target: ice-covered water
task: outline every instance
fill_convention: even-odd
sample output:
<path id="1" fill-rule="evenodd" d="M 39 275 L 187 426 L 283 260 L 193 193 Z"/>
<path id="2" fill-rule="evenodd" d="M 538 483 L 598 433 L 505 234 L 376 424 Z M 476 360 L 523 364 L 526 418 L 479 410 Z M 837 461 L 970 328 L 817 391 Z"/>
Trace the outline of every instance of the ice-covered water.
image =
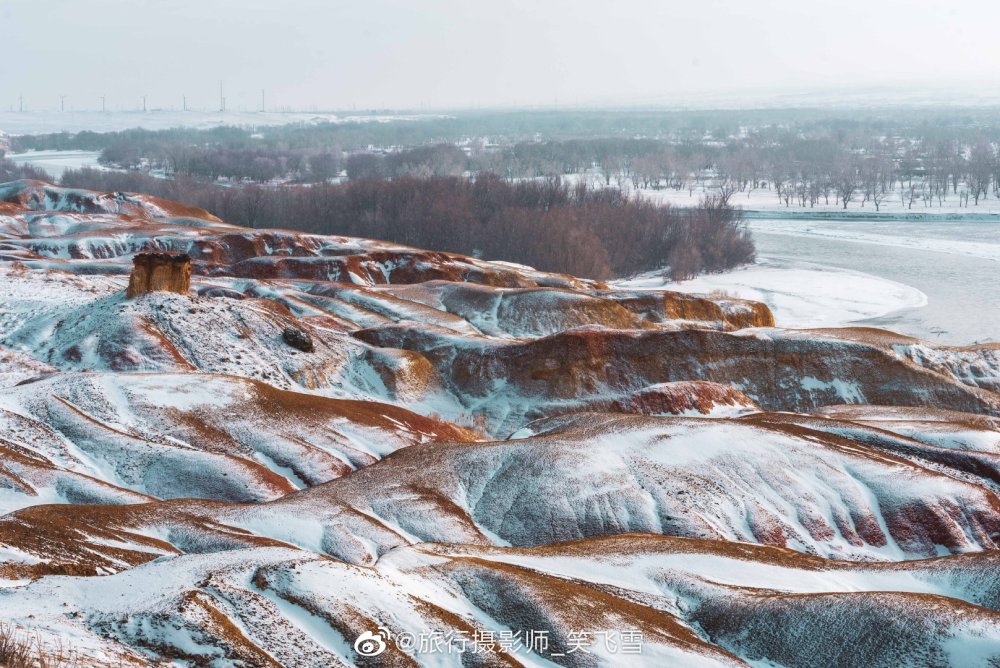
<path id="1" fill-rule="evenodd" d="M 914 287 L 926 295 L 927 303 L 923 306 L 903 308 L 892 313 L 858 321 L 862 324 L 883 327 L 933 341 L 957 345 L 987 341 L 1000 341 L 1000 223 L 953 221 L 929 222 L 895 221 L 811 221 L 783 220 L 751 220 L 759 255 L 771 261 L 790 265 L 805 262 L 836 268 L 863 272 Z M 828 288 L 835 292 L 839 287 L 832 283 Z M 836 281 L 836 274 L 831 274 L 831 281 Z"/>
<path id="2" fill-rule="evenodd" d="M 23 153 L 8 154 L 6 157 L 17 164 L 28 164 L 46 171 L 54 180 L 58 180 L 66 170 L 77 169 L 84 167 L 98 167 L 98 159 L 101 152 L 87 151 L 34 151 Z"/>

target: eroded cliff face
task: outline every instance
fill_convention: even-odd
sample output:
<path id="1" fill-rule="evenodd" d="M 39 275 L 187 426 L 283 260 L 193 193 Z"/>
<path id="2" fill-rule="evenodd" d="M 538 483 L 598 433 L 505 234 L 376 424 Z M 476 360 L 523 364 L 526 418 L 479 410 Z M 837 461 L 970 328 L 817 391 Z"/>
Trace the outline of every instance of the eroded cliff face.
<path id="1" fill-rule="evenodd" d="M 156 291 L 171 292 L 187 296 L 191 286 L 191 258 L 185 254 L 161 252 L 145 252 L 134 255 L 134 265 L 127 290 L 127 297 L 133 298 Z"/>
<path id="2" fill-rule="evenodd" d="M 775 323 L 773 315 L 768 307 L 763 303 L 726 296 L 700 296 L 668 291 L 655 290 L 651 291 L 606 291 L 603 295 L 646 319 L 656 323 L 687 322 L 698 323 L 703 328 L 709 327 L 728 331 L 750 327 L 773 327 Z"/>

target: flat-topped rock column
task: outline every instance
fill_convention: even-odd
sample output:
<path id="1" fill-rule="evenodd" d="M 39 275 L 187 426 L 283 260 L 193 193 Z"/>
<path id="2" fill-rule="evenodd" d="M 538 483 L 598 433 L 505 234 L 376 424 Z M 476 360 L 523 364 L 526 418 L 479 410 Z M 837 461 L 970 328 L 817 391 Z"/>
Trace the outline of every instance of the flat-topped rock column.
<path id="1" fill-rule="evenodd" d="M 187 295 L 190 288 L 191 262 L 188 254 L 163 252 L 144 252 L 134 255 L 134 265 L 127 291 L 127 297 L 132 298 L 156 291 L 167 291 Z"/>

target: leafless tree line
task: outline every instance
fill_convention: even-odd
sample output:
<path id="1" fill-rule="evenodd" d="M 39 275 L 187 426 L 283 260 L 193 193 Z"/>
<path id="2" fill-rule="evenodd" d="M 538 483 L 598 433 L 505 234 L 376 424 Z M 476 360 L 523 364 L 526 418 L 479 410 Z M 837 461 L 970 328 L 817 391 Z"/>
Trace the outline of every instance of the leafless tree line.
<path id="1" fill-rule="evenodd" d="M 692 131 L 651 138 L 587 137 L 577 139 L 516 141 L 476 139 L 409 146 L 350 147 L 320 142 L 326 135 L 322 129 L 272 130 L 278 137 L 249 134 L 235 128 L 220 128 L 200 134 L 189 131 L 124 131 L 107 140 L 101 159 L 104 164 L 139 171 L 161 170 L 167 174 L 243 183 L 325 183 L 343 174 L 352 179 L 448 176 L 489 172 L 511 180 L 586 174 L 595 184 L 629 190 L 667 189 L 686 190 L 692 197 L 707 188 L 724 199 L 765 187 L 785 206 L 812 207 L 819 203 L 880 209 L 885 200 L 898 197 L 904 207 L 941 205 L 951 197 L 974 205 L 997 191 L 1000 173 L 996 153 L 1000 129 L 956 127 L 902 126 L 892 122 L 855 127 L 831 120 L 808 125 L 765 125 L 738 130 L 719 128 L 696 138 Z M 317 135 L 317 144 L 278 140 L 289 132 L 300 140 Z M 96 140 L 89 135 L 83 138 L 88 146 Z"/>
<path id="2" fill-rule="evenodd" d="M 647 145 L 631 145 L 641 151 L 617 152 L 595 157 L 589 162 L 553 160 L 558 151 L 550 144 L 542 155 L 526 161 L 511 153 L 504 159 L 495 157 L 473 166 L 522 178 L 549 176 L 559 173 L 596 173 L 604 184 L 627 189 L 664 189 L 687 190 L 691 195 L 708 190 L 730 203 L 737 194 L 767 188 L 783 205 L 811 208 L 818 204 L 862 207 L 871 206 L 878 212 L 887 199 L 897 196 L 905 207 L 942 205 L 950 197 L 957 197 L 960 204 L 978 204 L 982 198 L 997 194 L 1000 187 L 1000 161 L 995 144 L 983 138 L 968 144 L 953 140 L 931 142 L 880 138 L 859 146 L 841 145 L 831 140 L 787 139 L 760 144 L 752 141 L 732 142 L 723 147 L 658 145 L 654 150 Z"/>
<path id="3" fill-rule="evenodd" d="M 16 164 L 12 160 L 6 159 L 0 152 L 0 183 L 10 181 L 22 179 L 50 180 L 49 175 L 43 170 L 35 167 L 29 164 Z"/>

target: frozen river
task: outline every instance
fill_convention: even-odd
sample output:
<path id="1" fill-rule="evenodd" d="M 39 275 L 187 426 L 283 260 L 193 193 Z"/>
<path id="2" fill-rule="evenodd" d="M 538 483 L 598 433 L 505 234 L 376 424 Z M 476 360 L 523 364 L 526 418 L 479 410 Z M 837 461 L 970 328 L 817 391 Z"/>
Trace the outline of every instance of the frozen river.
<path id="1" fill-rule="evenodd" d="M 749 221 L 758 249 L 758 263 L 721 274 L 704 275 L 679 283 L 666 283 L 656 272 L 618 282 L 622 287 L 655 289 L 662 288 L 698 293 L 719 291 L 769 304 L 779 326 L 794 328 L 835 327 L 862 325 L 881 327 L 934 342 L 957 345 L 1000 340 L 1000 222 L 857 220 L 837 221 L 755 219 Z"/>
<path id="2" fill-rule="evenodd" d="M 959 222 L 754 220 L 750 222 L 761 258 L 790 267 L 806 262 L 820 266 L 865 273 L 919 290 L 927 299 L 923 306 L 914 300 L 889 313 L 861 319 L 856 322 L 882 327 L 933 341 L 952 344 L 964 344 L 980 341 L 1000 341 L 1000 222 Z M 831 292 L 841 292 L 836 273 L 831 273 L 828 288 Z M 862 302 L 872 295 L 856 294 Z"/>
<path id="3" fill-rule="evenodd" d="M 23 153 L 8 154 L 6 157 L 18 164 L 29 164 L 44 170 L 57 182 L 65 171 L 71 169 L 79 169 L 83 167 L 97 167 L 100 153 L 88 151 L 34 151 Z"/>

